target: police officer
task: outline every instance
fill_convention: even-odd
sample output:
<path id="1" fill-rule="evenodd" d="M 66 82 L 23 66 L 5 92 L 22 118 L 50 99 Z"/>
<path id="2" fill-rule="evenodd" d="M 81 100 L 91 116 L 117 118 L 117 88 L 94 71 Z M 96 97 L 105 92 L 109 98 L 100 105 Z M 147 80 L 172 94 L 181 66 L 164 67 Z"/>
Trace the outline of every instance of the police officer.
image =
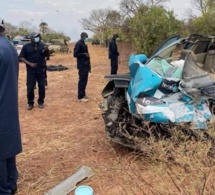
<path id="1" fill-rule="evenodd" d="M 88 75 L 90 71 L 91 67 L 90 62 L 90 58 L 87 46 L 87 45 L 84 43 L 88 41 L 88 35 L 86 32 L 82 32 L 80 36 L 81 38 L 76 44 L 74 48 L 73 56 L 76 58 L 77 58 L 77 68 L 79 72 L 78 92 L 78 100 L 84 102 L 88 101 L 85 90 L 87 85 L 88 79 Z"/>
<path id="2" fill-rule="evenodd" d="M 46 57 L 46 61 L 50 60 L 50 54 L 51 56 L 50 51 L 48 48 L 48 45 L 45 44 L 45 48 L 47 51 Z M 47 89 L 48 85 L 47 72 L 47 64 L 45 64 L 45 86 Z M 35 90 L 36 88 L 36 82 L 34 88 Z"/>
<path id="3" fill-rule="evenodd" d="M 21 137 L 20 130 L 18 108 L 18 73 L 19 63 L 17 53 L 15 49 L 4 35 L 5 29 L 4 24 L 0 22 L 0 195 L 12 195 L 16 193 L 17 187 L 18 173 L 16 165 L 16 155 L 22 151 Z"/>
<path id="4" fill-rule="evenodd" d="M 33 32 L 30 35 L 31 43 L 28 43 L 24 45 L 21 51 L 20 56 L 20 60 L 24 62 L 26 64 L 27 72 L 27 92 L 28 106 L 28 110 L 32 110 L 34 106 L 34 88 L 36 81 L 38 82 L 39 94 L 38 103 L 38 107 L 40 108 L 44 108 L 45 90 L 45 84 L 46 62 L 45 58 L 49 56 L 49 51 L 47 47 L 41 42 L 41 38 L 39 33 Z"/>
<path id="5" fill-rule="evenodd" d="M 116 42 L 116 38 L 117 40 L 119 36 L 118 34 L 114 34 L 113 37 L 109 43 L 109 57 L 111 64 L 111 74 L 117 74 L 118 66 L 118 58 L 119 54 Z"/>

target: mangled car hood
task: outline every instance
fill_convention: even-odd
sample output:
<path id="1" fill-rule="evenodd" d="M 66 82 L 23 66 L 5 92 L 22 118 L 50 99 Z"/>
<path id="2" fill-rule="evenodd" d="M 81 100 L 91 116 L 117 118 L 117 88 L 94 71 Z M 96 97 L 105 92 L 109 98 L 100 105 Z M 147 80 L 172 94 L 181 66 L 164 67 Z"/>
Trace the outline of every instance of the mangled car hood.
<path id="1" fill-rule="evenodd" d="M 210 119 L 212 115 L 208 105 L 209 105 L 208 100 L 213 97 L 215 89 L 214 81 L 207 72 L 201 69 L 193 60 L 191 54 L 188 54 L 185 60 L 181 60 L 171 64 L 159 57 L 155 57 L 152 59 L 145 65 L 140 62 L 139 56 L 131 55 L 129 63 L 129 67 L 131 75 L 131 80 L 126 96 L 128 103 L 130 112 L 139 116 L 144 120 L 146 120 L 157 123 L 166 123 L 170 122 L 177 123 L 190 122 L 193 129 L 207 129 L 206 121 Z"/>

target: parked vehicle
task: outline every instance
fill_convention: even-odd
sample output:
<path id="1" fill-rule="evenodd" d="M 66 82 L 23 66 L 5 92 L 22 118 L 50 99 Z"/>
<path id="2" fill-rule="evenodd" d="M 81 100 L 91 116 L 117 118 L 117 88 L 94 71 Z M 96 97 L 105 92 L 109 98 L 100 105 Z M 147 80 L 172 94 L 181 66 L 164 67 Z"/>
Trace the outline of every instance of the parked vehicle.
<path id="1" fill-rule="evenodd" d="M 110 139 L 127 147 L 138 148 L 138 140 L 144 139 L 153 135 L 158 138 L 163 136 L 170 137 L 172 133 L 171 131 L 172 127 L 179 127 L 181 132 L 197 137 L 200 129 L 206 131 L 213 120 L 215 112 L 215 82 L 211 74 L 215 72 L 215 49 L 214 44 L 215 36 L 190 35 L 189 37 L 181 38 L 177 36 L 172 37 L 163 43 L 149 58 L 145 54 L 131 55 L 129 61 L 129 73 L 122 75 L 110 75 L 105 77 L 110 80 L 102 91 L 103 100 L 101 104 L 106 131 Z"/>
<path id="2" fill-rule="evenodd" d="M 99 45 L 100 43 L 99 39 L 93 39 L 91 42 L 92 45 Z"/>
<path id="3" fill-rule="evenodd" d="M 53 39 L 48 43 L 47 43 L 51 54 L 54 53 L 67 53 L 69 52 L 69 48 L 66 41 L 62 39 Z"/>
<path id="4" fill-rule="evenodd" d="M 23 39 L 19 40 L 17 44 L 16 43 L 15 47 L 17 51 L 18 56 L 19 56 L 23 46 L 28 43 L 30 43 L 31 40 L 28 38 Z"/>
<path id="5" fill-rule="evenodd" d="M 11 40 L 15 46 L 19 43 L 20 40 L 25 39 L 30 39 L 29 35 L 21 35 L 23 36 L 19 35 L 15 37 Z"/>

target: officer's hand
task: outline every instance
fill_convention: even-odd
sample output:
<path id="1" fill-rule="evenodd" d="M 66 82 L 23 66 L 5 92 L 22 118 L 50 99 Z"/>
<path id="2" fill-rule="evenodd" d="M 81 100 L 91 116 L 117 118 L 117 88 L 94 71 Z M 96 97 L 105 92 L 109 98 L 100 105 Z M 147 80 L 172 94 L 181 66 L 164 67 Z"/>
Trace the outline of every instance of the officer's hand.
<path id="1" fill-rule="evenodd" d="M 44 50 L 47 50 L 45 51 L 49 50 L 48 46 L 46 44 L 44 47 Z"/>
<path id="2" fill-rule="evenodd" d="M 29 66 L 33 67 L 31 68 L 36 68 L 37 66 L 37 64 L 35 63 L 29 63 Z"/>
<path id="3" fill-rule="evenodd" d="M 85 55 L 88 59 L 89 58 L 89 54 L 87 53 L 85 53 Z"/>

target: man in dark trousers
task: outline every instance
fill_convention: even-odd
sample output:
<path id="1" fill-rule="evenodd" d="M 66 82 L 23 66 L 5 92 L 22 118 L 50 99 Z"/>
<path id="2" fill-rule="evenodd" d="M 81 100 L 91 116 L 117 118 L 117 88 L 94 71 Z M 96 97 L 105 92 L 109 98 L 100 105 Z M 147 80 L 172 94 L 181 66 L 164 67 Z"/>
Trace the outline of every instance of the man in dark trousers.
<path id="1" fill-rule="evenodd" d="M 73 56 L 76 58 L 77 58 L 77 68 L 79 72 L 78 92 L 78 100 L 80 101 L 87 102 L 88 100 L 85 90 L 87 85 L 88 79 L 88 75 L 91 70 L 90 59 L 90 58 L 87 46 L 87 45 L 84 43 L 88 41 L 88 35 L 86 32 L 82 32 L 80 36 L 81 36 L 81 38 L 76 44 L 74 48 Z"/>
<path id="2" fill-rule="evenodd" d="M 118 58 L 119 54 L 116 42 L 116 40 L 119 36 L 118 34 L 114 34 L 113 37 L 109 43 L 109 57 L 111 64 L 111 74 L 117 74 L 118 66 Z"/>
<path id="3" fill-rule="evenodd" d="M 18 108 L 18 73 L 19 63 L 17 53 L 15 49 L 4 35 L 5 27 L 2 21 L 0 24 L 0 195 L 12 195 L 16 193 L 17 187 L 18 173 L 16 165 L 16 155 L 22 151 L 21 137 L 20 130 Z"/>
<path id="4" fill-rule="evenodd" d="M 46 57 L 46 61 L 50 60 L 50 54 L 51 56 L 49 49 L 48 50 L 48 45 L 45 44 L 45 48 L 47 51 Z M 47 87 L 48 86 L 47 73 L 47 63 L 45 66 L 45 86 Z"/>
<path id="5" fill-rule="evenodd" d="M 46 60 L 46 61 L 50 60 L 50 54 L 51 56 L 50 51 L 48 48 L 48 45 L 44 44 L 46 45 L 44 46 L 47 51 Z M 45 66 L 45 86 L 47 89 L 48 85 L 47 74 L 47 63 Z M 36 88 L 36 82 L 34 88 L 35 90 Z M 47 48 L 46 49 L 46 47 L 47 47 Z"/>
<path id="6" fill-rule="evenodd" d="M 41 42 L 41 38 L 39 33 L 33 32 L 30 35 L 31 43 L 28 43 L 24 45 L 21 51 L 20 56 L 20 60 L 24 62 L 26 64 L 27 72 L 27 92 L 28 106 L 28 110 L 32 110 L 34 106 L 34 88 L 37 80 L 38 84 L 39 91 L 38 106 L 40 108 L 44 108 L 45 90 L 45 84 L 46 64 L 46 57 L 48 57 L 49 53 L 48 47 L 47 47 Z"/>

